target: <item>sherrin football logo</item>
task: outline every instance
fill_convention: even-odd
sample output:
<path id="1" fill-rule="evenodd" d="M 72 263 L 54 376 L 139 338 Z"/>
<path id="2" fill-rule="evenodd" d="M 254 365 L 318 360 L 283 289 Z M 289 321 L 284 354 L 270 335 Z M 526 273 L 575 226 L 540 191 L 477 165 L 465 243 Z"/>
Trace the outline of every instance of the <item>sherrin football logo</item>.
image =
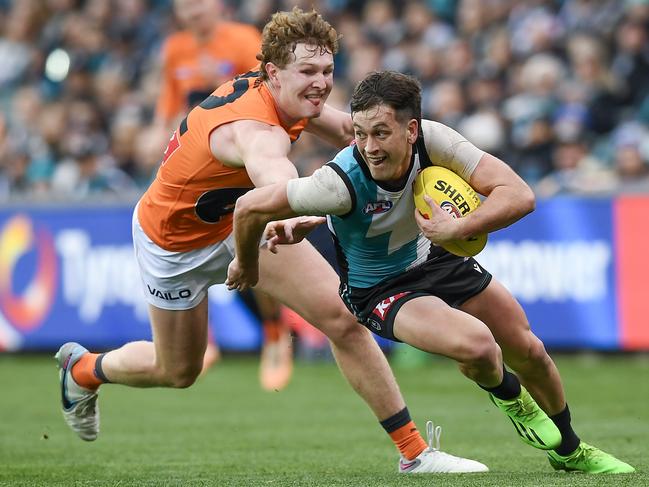
<path id="1" fill-rule="evenodd" d="M 452 202 L 448 201 L 442 201 L 444 202 L 440 203 L 440 207 L 448 213 L 454 218 L 461 218 L 462 215 L 460 211 Z"/>
<path id="2" fill-rule="evenodd" d="M 459 217 L 463 216 L 471 211 L 471 207 L 470 205 L 460 191 L 447 182 L 439 178 L 435 183 L 434 188 L 450 198 L 452 201 L 444 201 L 440 203 L 440 206 L 455 217 Z M 480 202 L 475 192 L 469 194 L 475 201 L 476 208 L 480 203 Z M 451 212 L 449 207 L 453 207 L 456 211 Z"/>
<path id="3" fill-rule="evenodd" d="M 462 218 L 479 207 L 481 202 L 479 196 L 473 188 L 457 174 L 441 166 L 432 166 L 424 169 L 418 174 L 414 182 L 413 193 L 415 205 L 423 216 L 429 218 L 431 209 L 424 199 L 424 193 L 429 196 L 445 211 L 455 218 Z M 487 241 L 487 235 L 483 234 L 464 239 L 456 240 L 442 245 L 446 250 L 458 256 L 474 256 L 483 249 Z"/>

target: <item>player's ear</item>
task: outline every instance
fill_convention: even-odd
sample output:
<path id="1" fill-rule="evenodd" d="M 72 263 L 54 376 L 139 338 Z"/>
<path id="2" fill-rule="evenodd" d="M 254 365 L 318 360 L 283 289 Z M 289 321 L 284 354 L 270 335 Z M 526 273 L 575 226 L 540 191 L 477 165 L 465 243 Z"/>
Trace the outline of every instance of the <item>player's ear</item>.
<path id="1" fill-rule="evenodd" d="M 267 62 L 265 66 L 266 72 L 267 73 L 269 82 L 275 87 L 280 87 L 280 82 L 278 77 L 279 69 L 276 65 L 271 62 Z"/>
<path id="2" fill-rule="evenodd" d="M 417 120 L 416 119 L 412 119 L 408 122 L 407 129 L 407 134 L 408 142 L 413 145 L 416 141 L 419 133 L 419 124 Z"/>

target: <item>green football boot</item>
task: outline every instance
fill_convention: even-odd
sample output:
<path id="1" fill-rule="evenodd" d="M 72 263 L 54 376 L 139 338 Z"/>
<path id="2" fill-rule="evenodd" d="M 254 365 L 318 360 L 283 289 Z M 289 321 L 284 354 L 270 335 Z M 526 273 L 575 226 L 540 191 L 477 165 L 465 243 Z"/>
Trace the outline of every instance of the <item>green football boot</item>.
<path id="1" fill-rule="evenodd" d="M 521 392 L 518 397 L 510 400 L 502 400 L 490 394 L 490 398 L 495 405 L 505 413 L 513 424 L 521 440 L 525 443 L 539 449 L 546 450 L 552 450 L 556 448 L 560 445 L 562 439 L 560 431 L 554 423 L 547 415 L 537 404 L 527 390 L 521 386 Z"/>
<path id="2" fill-rule="evenodd" d="M 547 452 L 549 462 L 555 470 L 563 470 L 571 472 L 581 472 L 594 474 L 611 473 L 609 474 L 624 473 L 631 473 L 635 472 L 634 467 L 597 448 L 582 442 L 581 442 L 576 450 L 569 455 L 565 456 L 560 455 L 553 451 Z"/>

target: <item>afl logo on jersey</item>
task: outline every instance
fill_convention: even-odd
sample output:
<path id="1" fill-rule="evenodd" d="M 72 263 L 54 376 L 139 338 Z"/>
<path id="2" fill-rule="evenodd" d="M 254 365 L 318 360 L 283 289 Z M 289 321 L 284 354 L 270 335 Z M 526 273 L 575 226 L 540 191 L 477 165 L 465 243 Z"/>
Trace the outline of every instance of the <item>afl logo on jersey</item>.
<path id="1" fill-rule="evenodd" d="M 391 201 L 383 200 L 384 201 L 371 202 L 367 203 L 363 209 L 363 214 L 370 215 L 386 213 L 388 211 L 393 207 L 393 203 Z"/>
<path id="2" fill-rule="evenodd" d="M 460 218 L 463 216 L 462 215 L 459 209 L 450 201 L 443 201 L 440 205 L 440 207 L 448 213 L 454 218 Z"/>

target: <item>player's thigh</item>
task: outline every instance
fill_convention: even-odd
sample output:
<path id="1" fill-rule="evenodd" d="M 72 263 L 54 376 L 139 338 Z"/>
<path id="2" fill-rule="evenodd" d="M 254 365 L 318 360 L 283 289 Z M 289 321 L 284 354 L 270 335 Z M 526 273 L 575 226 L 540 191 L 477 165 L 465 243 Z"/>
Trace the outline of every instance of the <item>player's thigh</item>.
<path id="1" fill-rule="evenodd" d="M 496 352 L 497 346 L 489 329 L 478 319 L 460 310 L 453 308 L 437 297 L 428 295 L 413 298 L 403 304 L 399 309 L 394 319 L 393 332 L 396 338 L 425 351 L 442 355 L 461 361 L 489 355 Z"/>
<path id="2" fill-rule="evenodd" d="M 307 240 L 295 245 L 282 246 L 277 254 L 272 254 L 264 247 L 260 252 L 260 277 L 257 287 L 262 291 L 274 297 L 291 308 L 311 323 L 322 328 L 326 322 L 343 314 L 349 315 L 350 320 L 355 321 L 344 305 L 338 294 L 339 277 L 326 261 Z"/>
<path id="3" fill-rule="evenodd" d="M 149 312 L 156 355 L 156 364 L 165 370 L 182 368 L 183 369 L 201 367 L 207 343 L 208 315 L 208 300 L 204 297 L 197 306 L 190 309 L 180 310 L 163 309 L 149 304 Z"/>
<path id="4" fill-rule="evenodd" d="M 461 305 L 460 309 L 474 316 L 487 325 L 493 334 L 496 340 L 501 347 L 506 358 L 514 358 L 523 354 L 527 355 L 532 347 L 540 343 L 531 330 L 526 316 L 521 306 L 508 290 L 494 278 L 484 290 L 471 298 Z"/>

